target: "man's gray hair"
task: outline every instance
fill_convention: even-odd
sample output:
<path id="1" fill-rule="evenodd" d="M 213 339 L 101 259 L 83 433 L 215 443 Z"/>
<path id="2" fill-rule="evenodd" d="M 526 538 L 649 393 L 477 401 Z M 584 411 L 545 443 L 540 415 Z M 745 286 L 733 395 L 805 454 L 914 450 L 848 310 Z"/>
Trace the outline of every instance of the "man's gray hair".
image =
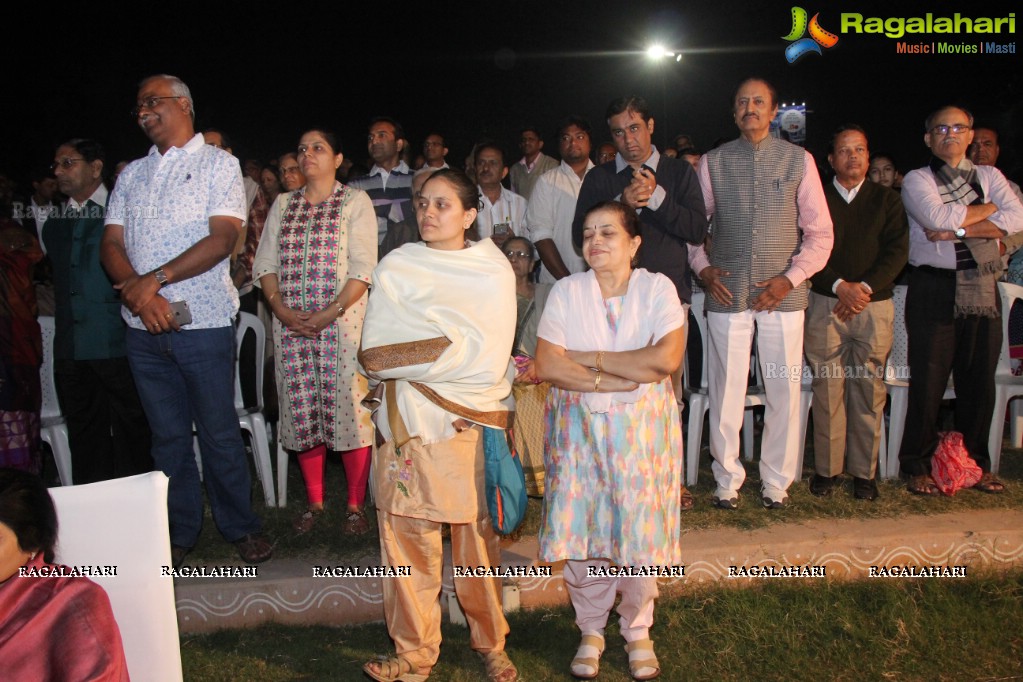
<path id="1" fill-rule="evenodd" d="M 193 122 L 195 118 L 195 111 L 194 102 L 188 86 L 179 78 L 175 76 L 167 74 L 157 74 L 146 77 L 139 84 L 140 88 L 147 83 L 153 80 L 160 79 L 169 82 L 172 93 L 176 96 L 185 98 L 188 102 L 190 106 L 190 114 Z"/>
<path id="2" fill-rule="evenodd" d="M 971 112 L 964 107 L 956 104 L 949 104 L 936 109 L 929 114 L 925 121 L 925 132 L 930 132 L 934 125 L 934 122 L 938 115 L 944 111 L 950 109 L 955 109 L 960 111 L 965 114 L 968 120 L 968 124 L 972 129 L 974 121 L 974 118 Z"/>

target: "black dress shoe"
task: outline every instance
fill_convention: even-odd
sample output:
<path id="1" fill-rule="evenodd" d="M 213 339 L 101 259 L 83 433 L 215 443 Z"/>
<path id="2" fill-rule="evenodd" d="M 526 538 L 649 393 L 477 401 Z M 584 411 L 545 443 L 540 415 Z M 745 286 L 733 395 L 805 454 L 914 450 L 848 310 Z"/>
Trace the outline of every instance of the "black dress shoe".
<path id="1" fill-rule="evenodd" d="M 830 495 L 833 491 L 834 486 L 838 483 L 838 476 L 828 477 L 817 474 L 814 474 L 809 483 L 809 488 L 812 494 L 822 497 Z"/>
<path id="2" fill-rule="evenodd" d="M 854 477 L 854 495 L 856 499 L 872 501 L 879 497 L 879 492 L 876 483 L 874 479 L 867 479 Z"/>
<path id="3" fill-rule="evenodd" d="M 185 558 L 191 550 L 191 548 L 181 547 L 183 546 L 171 545 L 171 551 L 172 565 L 175 570 L 180 569 L 184 563 Z"/>

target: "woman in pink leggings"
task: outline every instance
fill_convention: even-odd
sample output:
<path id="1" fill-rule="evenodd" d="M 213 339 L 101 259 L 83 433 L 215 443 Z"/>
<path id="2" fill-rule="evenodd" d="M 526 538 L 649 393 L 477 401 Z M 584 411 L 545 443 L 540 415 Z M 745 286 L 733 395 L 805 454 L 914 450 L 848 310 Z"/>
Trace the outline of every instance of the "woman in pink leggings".
<path id="1" fill-rule="evenodd" d="M 293 522 L 297 533 L 309 532 L 323 510 L 323 476 L 327 449 L 341 451 L 348 484 L 346 533 L 362 534 L 370 530 L 363 509 L 366 494 L 373 429 L 368 412 L 359 403 L 368 391 L 366 379 L 358 373 L 357 353 L 366 308 L 367 292 L 377 260 L 377 225 L 372 203 L 365 193 L 336 181 L 334 175 L 343 158 L 336 137 L 328 131 L 313 129 L 302 135 L 297 150 L 298 161 L 308 183 L 297 191 L 279 195 L 269 213 L 252 268 L 274 317 L 273 331 L 280 411 L 279 437 L 286 448 L 297 451 L 307 490 L 309 508 Z"/>

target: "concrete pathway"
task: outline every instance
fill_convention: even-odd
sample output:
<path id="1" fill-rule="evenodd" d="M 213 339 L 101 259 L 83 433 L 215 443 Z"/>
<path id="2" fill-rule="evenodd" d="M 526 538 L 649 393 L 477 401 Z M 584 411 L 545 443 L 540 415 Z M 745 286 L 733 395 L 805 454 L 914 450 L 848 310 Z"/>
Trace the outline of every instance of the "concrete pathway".
<path id="1" fill-rule="evenodd" d="M 1023 565 L 1023 511 L 980 510 L 938 515 L 917 515 L 899 519 L 823 519 L 747 531 L 723 528 L 683 532 L 683 567 L 673 567 L 674 577 L 661 577 L 662 594 L 674 594 L 706 587 L 741 586 L 769 579 L 810 580 L 861 580 L 956 579 L 986 570 L 1004 570 Z M 223 628 L 248 627 L 264 623 L 343 625 L 382 620 L 382 581 L 404 579 L 374 575 L 355 577 L 355 573 L 381 572 L 378 554 L 342 566 L 289 559 L 275 559 L 259 567 L 254 577 L 191 577 L 174 579 L 180 632 L 186 633 L 206 632 Z M 505 609 L 567 603 L 559 564 L 550 565 L 537 562 L 537 538 L 527 537 L 503 547 L 502 572 L 521 575 L 505 578 Z M 447 554 L 441 603 L 456 621 L 460 617 L 453 591 L 451 560 Z M 662 570 L 658 567 L 632 567 L 636 571 Z M 235 573 L 233 564 L 226 564 L 225 574 Z"/>

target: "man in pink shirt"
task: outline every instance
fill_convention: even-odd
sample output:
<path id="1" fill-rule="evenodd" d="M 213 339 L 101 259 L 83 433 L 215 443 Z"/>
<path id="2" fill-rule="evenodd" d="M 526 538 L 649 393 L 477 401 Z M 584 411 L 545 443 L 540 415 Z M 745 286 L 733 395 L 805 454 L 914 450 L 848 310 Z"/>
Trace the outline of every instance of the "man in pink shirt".
<path id="1" fill-rule="evenodd" d="M 757 330 L 757 349 L 766 388 L 766 408 L 760 465 L 762 502 L 766 508 L 783 508 L 788 502 L 787 489 L 798 476 L 800 383 L 802 368 L 804 312 L 808 301 L 808 278 L 825 266 L 833 245 L 832 223 L 814 160 L 807 151 L 770 135 L 770 124 L 777 112 L 777 96 L 773 86 L 758 78 L 742 82 L 734 98 L 733 115 L 741 137 L 706 154 L 699 163 L 698 174 L 708 216 L 712 218 L 709 246 L 690 247 L 689 261 L 710 295 L 707 300 L 710 445 L 717 488 L 713 503 L 723 509 L 736 509 L 745 472 L 739 460 L 739 441 L 754 326 Z"/>

